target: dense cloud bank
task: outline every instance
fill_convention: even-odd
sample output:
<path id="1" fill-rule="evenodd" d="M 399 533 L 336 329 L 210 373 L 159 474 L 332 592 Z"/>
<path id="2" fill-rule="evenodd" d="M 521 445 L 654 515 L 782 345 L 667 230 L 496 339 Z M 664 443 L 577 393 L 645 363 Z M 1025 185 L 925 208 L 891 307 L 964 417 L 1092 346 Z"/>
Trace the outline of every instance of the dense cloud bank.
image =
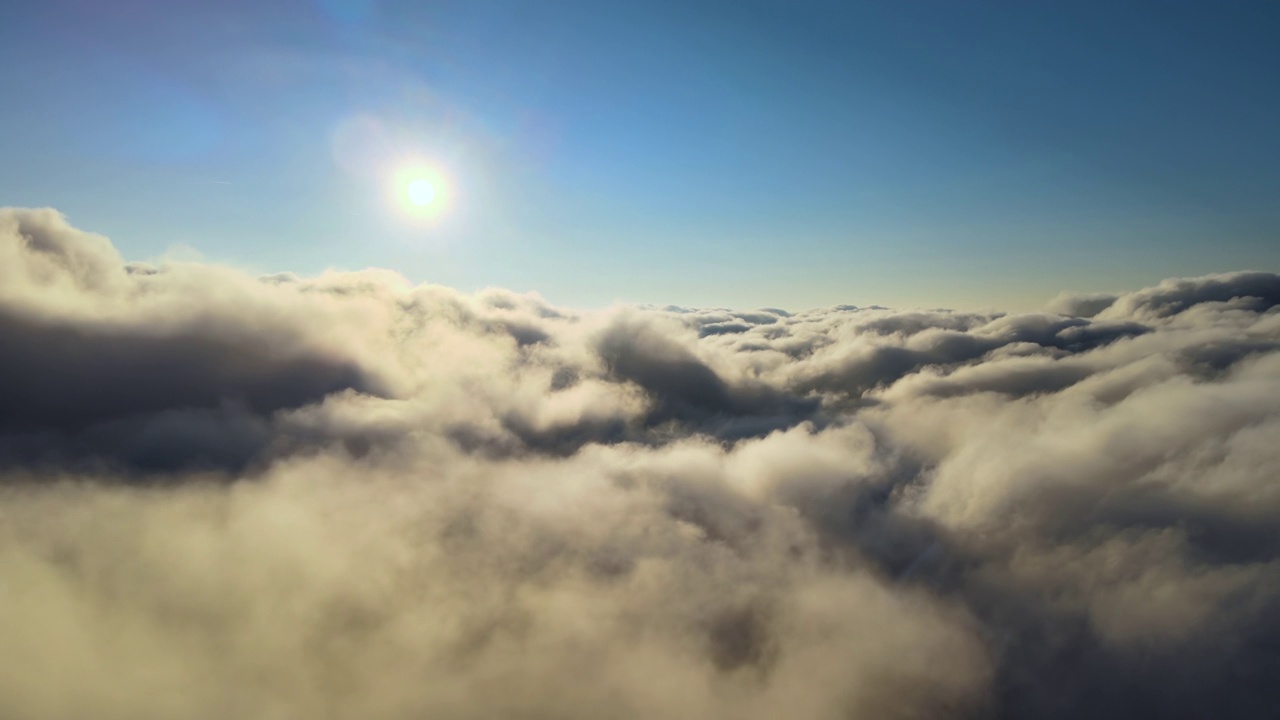
<path id="1" fill-rule="evenodd" d="M 1175 280 L 1122 296 L 1059 296 L 1046 314 L 1010 315 L 843 307 L 799 313 L 668 308 L 579 313 L 498 289 L 471 296 L 377 272 L 258 278 L 208 264 L 127 265 L 106 239 L 74 229 L 52 210 L 0 210 L 0 718 L 273 718 L 1274 718 L 1280 707 L 1280 275 L 1243 273 Z"/>

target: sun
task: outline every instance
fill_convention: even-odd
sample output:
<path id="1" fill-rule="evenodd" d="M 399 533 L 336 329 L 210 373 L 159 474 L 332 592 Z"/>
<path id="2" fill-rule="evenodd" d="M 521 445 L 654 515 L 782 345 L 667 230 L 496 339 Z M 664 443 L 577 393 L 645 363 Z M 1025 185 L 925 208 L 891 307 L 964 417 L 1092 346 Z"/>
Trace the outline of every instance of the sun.
<path id="1" fill-rule="evenodd" d="M 404 210 L 415 216 L 432 217 L 439 215 L 443 211 L 446 204 L 448 187 L 444 175 L 437 169 L 426 166 L 413 166 L 403 168 L 395 174 L 394 193 L 397 203 Z"/>
<path id="2" fill-rule="evenodd" d="M 416 206 L 422 207 L 428 205 L 434 201 L 436 194 L 435 188 L 431 181 L 425 178 L 419 178 L 409 181 L 405 187 L 405 193 L 409 202 Z"/>

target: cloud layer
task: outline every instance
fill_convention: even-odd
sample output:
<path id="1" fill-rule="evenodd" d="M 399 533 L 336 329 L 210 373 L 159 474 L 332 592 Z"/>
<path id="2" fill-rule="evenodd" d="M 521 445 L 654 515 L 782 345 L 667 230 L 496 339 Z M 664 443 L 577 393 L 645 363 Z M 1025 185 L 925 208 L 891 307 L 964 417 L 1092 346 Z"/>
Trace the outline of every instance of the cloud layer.
<path id="1" fill-rule="evenodd" d="M 54 210 L 3 209 L 0 228 L 0 716 L 19 719 L 116 718 L 985 718 L 1276 717 L 1280 702 L 1280 352 L 1280 275 L 1254 272 L 1179 279 L 1125 295 L 1059 296 L 1044 314 L 1012 315 L 842 307 L 804 312 L 624 308 L 584 314 L 499 289 L 468 295 L 378 271 L 259 278 L 200 263 L 126 264 L 107 239 L 73 228 Z"/>

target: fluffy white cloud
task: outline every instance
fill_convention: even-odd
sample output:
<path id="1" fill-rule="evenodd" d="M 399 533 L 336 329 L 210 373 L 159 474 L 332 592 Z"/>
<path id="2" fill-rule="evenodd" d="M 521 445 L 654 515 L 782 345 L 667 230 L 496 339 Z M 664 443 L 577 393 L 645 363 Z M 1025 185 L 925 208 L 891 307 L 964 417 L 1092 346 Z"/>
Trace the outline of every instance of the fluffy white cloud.
<path id="1" fill-rule="evenodd" d="M 204 264 L 127 265 L 105 238 L 76 230 L 53 210 L 4 209 L 0 222 L 0 716 L 15 718 L 550 717 L 562 718 L 1135 717 L 1272 717 L 1280 700 L 1280 527 L 1280 276 L 1254 272 L 1181 279 L 1120 296 L 1059 296 L 1048 313 L 1013 316 L 843 307 L 803 312 L 624 308 L 584 314 L 497 289 L 471 296 L 377 272 L 259 278 Z"/>

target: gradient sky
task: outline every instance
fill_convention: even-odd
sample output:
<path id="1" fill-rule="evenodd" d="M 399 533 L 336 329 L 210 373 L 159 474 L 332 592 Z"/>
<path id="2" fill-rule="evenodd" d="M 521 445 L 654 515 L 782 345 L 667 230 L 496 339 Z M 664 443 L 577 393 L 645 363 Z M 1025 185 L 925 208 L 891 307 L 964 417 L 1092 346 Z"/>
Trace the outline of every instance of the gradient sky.
<path id="1" fill-rule="evenodd" d="M 0 205 L 55 206 L 80 227 L 109 235 L 130 260 L 192 253 L 264 272 L 390 267 L 412 279 L 473 290 L 492 285 L 539 292 L 555 303 L 589 307 L 614 301 L 798 308 L 835 304 L 1025 308 L 1038 306 L 1060 290 L 1093 291 L 1141 287 L 1167 276 L 1280 267 L 1280 5 L 1273 2 L 713 2 L 289 0 L 53 2 L 5 2 L 0 16 Z M 427 158 L 449 178 L 448 211 L 429 224 L 401 213 L 389 189 L 400 164 Z"/>

